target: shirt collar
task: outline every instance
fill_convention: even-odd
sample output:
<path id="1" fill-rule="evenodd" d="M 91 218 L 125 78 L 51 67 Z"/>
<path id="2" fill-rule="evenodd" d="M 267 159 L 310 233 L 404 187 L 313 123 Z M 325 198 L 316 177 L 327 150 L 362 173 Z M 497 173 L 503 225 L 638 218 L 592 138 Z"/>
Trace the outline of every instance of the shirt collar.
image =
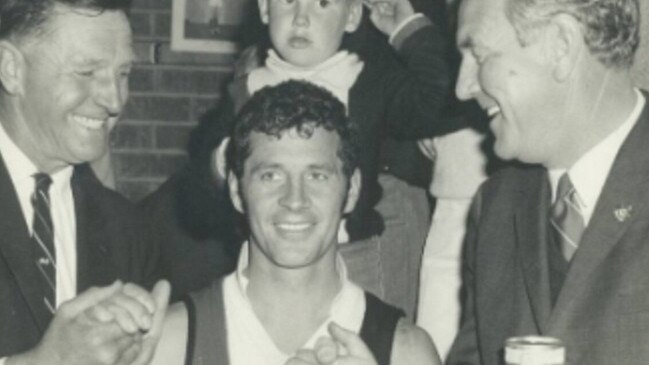
<path id="1" fill-rule="evenodd" d="M 33 175 L 39 171 L 35 165 L 12 140 L 9 136 L 1 122 L 0 124 L 0 152 L 2 155 L 6 166 L 14 186 L 21 186 L 24 184 L 28 184 L 27 180 L 33 181 Z"/>
<path id="2" fill-rule="evenodd" d="M 567 171 L 577 193 L 577 200 L 583 213 L 584 211 L 587 219 L 590 217 L 618 152 L 631 130 L 636 123 L 645 105 L 645 98 L 639 90 L 635 88 L 636 96 L 636 105 L 626 120 L 614 131 L 578 159 L 576 163 L 567 170 L 563 169 L 553 169 L 549 170 L 549 175 L 552 188 L 552 201 L 556 200 L 556 192 L 560 177 Z"/>
<path id="3" fill-rule="evenodd" d="M 241 294 L 247 299 L 247 289 L 249 282 L 246 272 L 249 265 L 249 241 L 246 241 L 241 247 L 236 270 L 236 280 Z M 336 253 L 336 271 L 338 274 L 341 285 L 341 289 L 345 287 L 346 283 L 349 283 L 346 265 L 342 257 L 339 253 Z"/>

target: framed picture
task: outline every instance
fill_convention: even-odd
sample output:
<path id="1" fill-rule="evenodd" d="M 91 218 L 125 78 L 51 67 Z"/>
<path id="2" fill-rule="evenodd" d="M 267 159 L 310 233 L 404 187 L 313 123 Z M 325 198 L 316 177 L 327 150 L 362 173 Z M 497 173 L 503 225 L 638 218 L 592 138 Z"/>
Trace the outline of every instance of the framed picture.
<path id="1" fill-rule="evenodd" d="M 248 16 L 250 4 L 256 5 L 256 1 L 250 0 L 173 0 L 172 15 L 172 28 L 171 49 L 175 51 L 221 53 L 233 53 L 237 51 L 237 41 L 238 35 L 242 30 L 242 25 Z"/>

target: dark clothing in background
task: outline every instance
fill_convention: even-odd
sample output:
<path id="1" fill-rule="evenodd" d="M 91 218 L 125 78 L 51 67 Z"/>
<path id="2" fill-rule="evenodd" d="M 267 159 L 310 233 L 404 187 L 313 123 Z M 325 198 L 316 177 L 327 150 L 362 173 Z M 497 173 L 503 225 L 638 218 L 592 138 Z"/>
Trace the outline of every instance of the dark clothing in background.
<path id="1" fill-rule="evenodd" d="M 218 188 L 216 182 L 211 183 L 211 176 L 202 176 L 188 167 L 180 173 L 173 176 L 156 191 L 143 200 L 140 205 L 145 213 L 150 225 L 149 239 L 159 243 L 161 252 L 161 270 L 163 275 L 172 285 L 172 300 L 176 300 L 182 295 L 206 286 L 216 278 L 232 271 L 235 267 L 240 247 L 243 239 L 237 223 L 238 215 L 231 203 L 226 187 Z"/>

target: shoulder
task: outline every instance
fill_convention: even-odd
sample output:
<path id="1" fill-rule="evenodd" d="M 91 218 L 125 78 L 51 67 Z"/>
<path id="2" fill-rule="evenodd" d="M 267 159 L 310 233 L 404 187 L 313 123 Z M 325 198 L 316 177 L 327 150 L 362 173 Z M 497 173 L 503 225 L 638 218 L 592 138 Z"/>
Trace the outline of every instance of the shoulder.
<path id="1" fill-rule="evenodd" d="M 187 346 L 188 330 L 188 314 L 186 306 L 182 303 L 176 303 L 169 308 L 166 315 L 162 334 L 153 359 L 151 365 L 182 364 L 185 362 L 185 354 Z"/>
<path id="2" fill-rule="evenodd" d="M 403 318 L 398 323 L 395 333 L 391 363 L 393 365 L 442 365 L 438 354 L 429 335 L 424 330 L 417 326 L 409 323 L 407 319 Z"/>
<path id="3" fill-rule="evenodd" d="M 99 209 L 113 211 L 119 211 L 119 213 L 136 215 L 138 211 L 137 207 L 129 200 L 119 193 L 104 186 L 98 179 L 88 164 L 76 165 L 75 167 L 72 179 L 72 186 L 75 191 L 77 190 L 83 195 L 82 199 L 90 202 Z M 77 198 L 75 193 L 75 200 Z"/>

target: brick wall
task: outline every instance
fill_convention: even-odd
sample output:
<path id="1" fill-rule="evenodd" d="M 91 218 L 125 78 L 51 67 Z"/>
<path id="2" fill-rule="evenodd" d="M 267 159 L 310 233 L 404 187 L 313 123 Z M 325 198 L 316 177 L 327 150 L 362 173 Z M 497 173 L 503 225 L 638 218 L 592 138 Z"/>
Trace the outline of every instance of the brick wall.
<path id="1" fill-rule="evenodd" d="M 130 83 L 131 94 L 122 120 L 118 123 L 112 136 L 113 164 L 116 176 L 117 190 L 133 200 L 138 200 L 153 190 L 186 161 L 185 145 L 189 134 L 199 116 L 209 107 L 217 102 L 222 85 L 230 76 L 233 55 L 172 52 L 170 48 L 171 22 L 171 0 L 134 0 L 131 10 L 131 21 L 134 33 L 137 62 L 132 72 Z"/>

